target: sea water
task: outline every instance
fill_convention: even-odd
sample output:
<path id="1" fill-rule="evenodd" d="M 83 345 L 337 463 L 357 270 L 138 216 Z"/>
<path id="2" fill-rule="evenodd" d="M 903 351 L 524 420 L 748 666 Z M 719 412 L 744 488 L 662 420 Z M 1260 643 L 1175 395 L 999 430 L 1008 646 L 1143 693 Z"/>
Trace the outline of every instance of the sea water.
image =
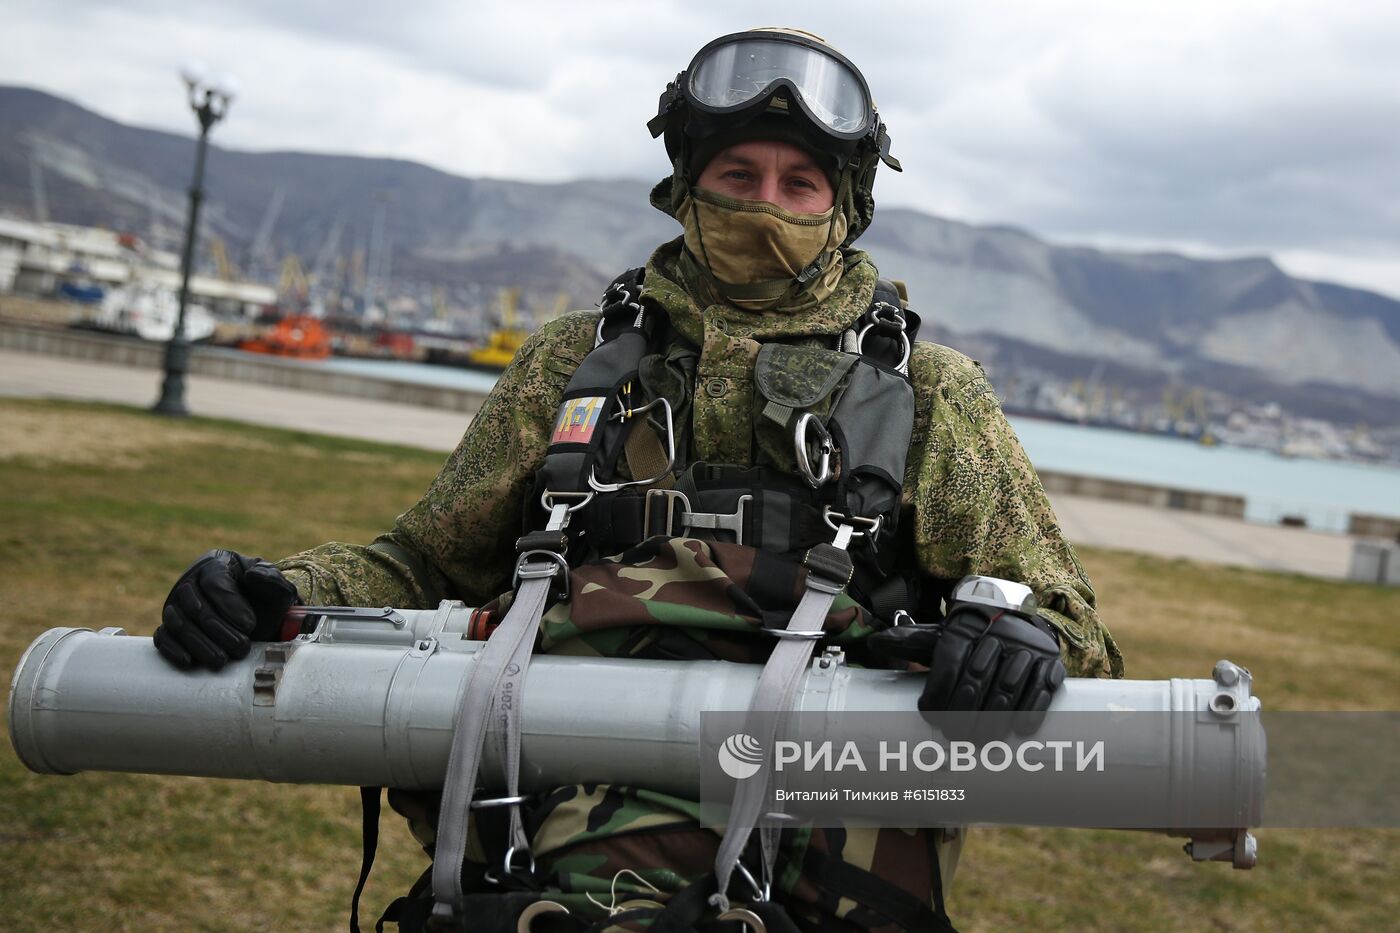
<path id="1" fill-rule="evenodd" d="M 1282 456 L 1262 450 L 1217 445 L 1206 446 L 1190 440 L 1015 417 L 1011 420 L 1032 462 L 1039 469 L 1243 496 L 1249 520 L 1275 523 L 1286 516 L 1301 516 L 1309 527 L 1344 531 L 1349 513 L 1400 516 L 1400 469 L 1388 466 Z"/>

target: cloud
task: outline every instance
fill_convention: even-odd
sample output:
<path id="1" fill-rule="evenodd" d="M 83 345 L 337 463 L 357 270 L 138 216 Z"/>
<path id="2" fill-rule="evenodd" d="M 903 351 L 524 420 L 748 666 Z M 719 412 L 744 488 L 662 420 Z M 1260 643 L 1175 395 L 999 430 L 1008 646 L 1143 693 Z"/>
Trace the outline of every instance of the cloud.
<path id="1" fill-rule="evenodd" d="M 1277 252 L 1317 273 L 1400 291 L 1386 258 L 1400 252 L 1400 9 L 1383 4 L 1312 0 L 1216 3 L 1005 0 L 990 4 L 874 2 L 854 16 L 849 2 L 813 0 L 778 14 L 731 0 L 697 6 L 668 2 L 422 2 L 406 7 L 359 0 L 225 3 L 163 0 L 12 0 L 7 9 L 7 53 L 0 61 L 0 80 L 51 89 L 124 121 L 190 133 L 174 71 L 190 55 L 238 73 L 244 91 L 217 137 L 223 145 L 260 149 L 304 149 L 406 157 L 462 174 L 544 180 L 589 176 L 657 177 L 666 170 L 663 148 L 643 130 L 662 88 L 705 40 L 771 20 L 788 19 L 829 37 L 865 70 L 907 172 L 881 176 L 879 200 L 976 221 L 1010 222 L 1059 239 L 1194 244 L 1222 253 Z"/>

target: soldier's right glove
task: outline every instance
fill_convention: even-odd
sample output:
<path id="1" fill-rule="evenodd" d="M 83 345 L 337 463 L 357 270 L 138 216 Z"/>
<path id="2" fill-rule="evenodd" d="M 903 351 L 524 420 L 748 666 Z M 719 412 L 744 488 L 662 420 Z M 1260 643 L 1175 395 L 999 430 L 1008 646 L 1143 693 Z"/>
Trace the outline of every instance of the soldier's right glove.
<path id="1" fill-rule="evenodd" d="M 1003 715 L 950 716 L 941 718 L 956 732 L 985 738 L 1012 729 L 1026 735 L 1038 728 L 1054 694 L 1067 674 L 1049 624 L 1039 618 L 976 603 L 955 603 L 942 625 L 901 625 L 871 635 L 869 647 L 879 655 L 927 665 L 930 670 L 917 705 L 920 711 Z"/>
<path id="2" fill-rule="evenodd" d="M 1052 696 L 1067 675 L 1056 640 L 1047 623 L 1037 617 L 1030 618 L 1002 609 L 974 604 L 958 604 L 942 626 L 943 631 L 932 654 L 928 679 L 918 704 L 921 710 L 932 710 L 1042 713 L 1049 707 Z M 1037 721 L 1039 716 L 1017 719 L 1017 726 Z"/>
<path id="3" fill-rule="evenodd" d="M 248 655 L 253 641 L 277 640 L 285 612 L 300 601 L 294 585 L 272 564 L 260 558 L 245 556 L 229 550 L 215 549 L 201 556 L 179 578 L 164 602 L 161 624 L 154 634 L 154 643 L 160 654 L 177 667 L 188 669 L 199 666 L 218 671 L 231 659 L 240 659 Z"/>

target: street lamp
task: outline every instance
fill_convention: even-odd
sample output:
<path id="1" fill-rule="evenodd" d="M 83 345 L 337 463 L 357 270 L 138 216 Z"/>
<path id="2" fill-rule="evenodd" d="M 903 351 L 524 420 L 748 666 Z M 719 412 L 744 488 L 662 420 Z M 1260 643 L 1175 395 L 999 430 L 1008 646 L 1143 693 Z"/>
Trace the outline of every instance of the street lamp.
<path id="1" fill-rule="evenodd" d="M 185 378 L 189 366 L 190 344 L 184 334 L 190 282 L 201 202 L 208 133 L 212 126 L 224 117 L 237 89 L 235 80 L 227 75 L 211 79 L 202 63 L 191 62 L 181 69 L 181 77 L 187 88 L 189 104 L 199 120 L 200 132 L 197 143 L 195 168 L 189 196 L 188 218 L 183 249 L 181 271 L 182 276 L 177 319 L 173 334 L 167 345 L 164 362 L 165 372 L 160 397 L 152 409 L 158 413 L 175 416 L 187 416 L 189 412 L 184 400 Z"/>

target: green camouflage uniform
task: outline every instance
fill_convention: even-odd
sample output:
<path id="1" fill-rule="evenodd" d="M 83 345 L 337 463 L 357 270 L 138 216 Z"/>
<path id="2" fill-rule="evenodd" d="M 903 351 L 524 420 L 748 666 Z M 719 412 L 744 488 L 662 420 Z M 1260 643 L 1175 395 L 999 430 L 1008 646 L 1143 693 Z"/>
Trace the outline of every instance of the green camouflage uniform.
<path id="1" fill-rule="evenodd" d="M 562 394 L 574 370 L 593 347 L 597 313 L 579 312 L 551 321 L 525 342 L 423 498 L 369 547 L 332 542 L 285 559 L 279 564 L 307 604 L 429 608 L 445 597 L 485 606 L 509 588 L 529 483 L 544 457 Z M 918 571 L 942 585 L 974 572 L 1023 581 L 1035 591 L 1045 617 L 1058 633 L 1070 676 L 1123 676 L 1122 655 L 1094 610 L 1094 593 L 979 365 L 951 349 L 920 341 L 913 349 L 909 370 L 915 391 L 915 419 L 906 466 L 901 534 L 908 528 Z M 765 340 L 812 341 L 827 348 L 870 305 L 878 273 L 862 251 L 846 249 L 844 276 L 829 299 L 797 310 L 755 312 L 695 300 L 706 293 L 677 240 L 658 249 L 647 265 L 642 302 L 666 315 L 674 331 L 697 348 L 684 435 L 687 462 L 751 464 L 755 448 L 754 363 Z M 573 573 L 573 605 L 552 607 L 543 622 L 541 651 L 645 656 L 655 636 L 632 627 L 639 620 L 680 627 L 706 646 L 706 656 L 761 661 L 740 630 L 759 623 L 754 614 L 733 606 L 731 581 L 743 590 L 749 568 L 742 547 L 685 539 L 653 540 L 618 559 L 583 566 Z M 614 882 L 620 896 L 660 900 L 711 869 L 718 838 L 696 824 L 697 804 L 634 788 L 590 786 L 560 788 L 527 815 L 540 867 L 575 915 L 605 916 L 584 894 L 608 903 Z M 931 904 L 930 832 L 814 830 L 788 834 L 775 885 L 795 917 L 824 917 L 823 929 L 881 927 L 879 913 L 812 884 L 805 870 L 828 856 L 871 870 Z M 854 642 L 870 631 L 862 610 L 847 599 L 835 605 L 825 627 L 834 641 Z M 396 806 L 410 816 L 416 836 L 430 849 L 436 802 L 398 796 Z M 654 599 L 656 575 L 679 586 L 680 599 Z M 945 883 L 951 876 L 958 846 L 940 846 Z M 635 870 L 647 884 L 619 872 Z"/>

